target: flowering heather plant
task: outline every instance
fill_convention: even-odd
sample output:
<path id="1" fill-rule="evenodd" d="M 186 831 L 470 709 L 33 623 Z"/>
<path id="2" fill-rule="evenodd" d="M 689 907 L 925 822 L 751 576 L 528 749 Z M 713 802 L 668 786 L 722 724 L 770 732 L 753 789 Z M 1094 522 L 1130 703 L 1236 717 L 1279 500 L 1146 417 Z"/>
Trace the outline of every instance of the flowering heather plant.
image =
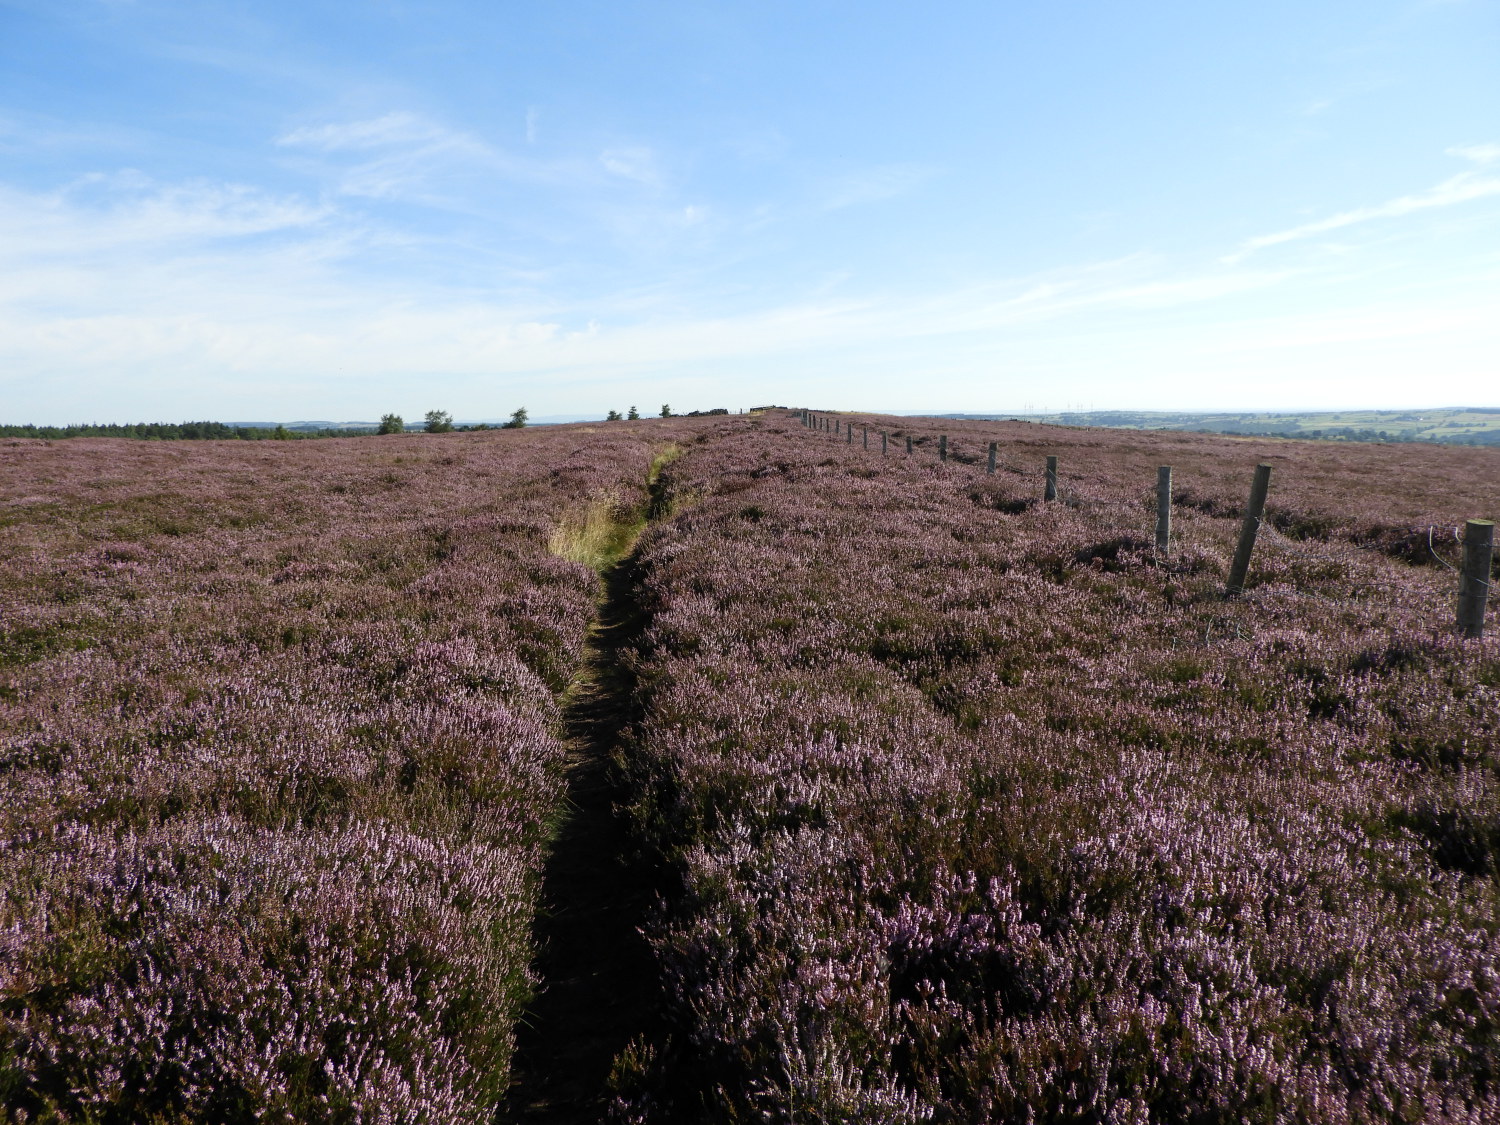
<path id="1" fill-rule="evenodd" d="M 871 422 L 920 437 L 913 459 L 801 428 L 794 416 L 772 415 L 761 428 L 693 447 L 666 472 L 669 487 L 699 502 L 642 538 L 643 603 L 653 618 L 637 657 L 646 707 L 627 754 L 638 834 L 681 878 L 649 930 L 664 977 L 670 1037 L 627 1051 L 616 1070 L 619 1116 L 636 1121 L 1477 1122 L 1500 1119 L 1500 640 L 1460 641 L 1452 634 L 1454 576 L 1401 549 L 1401 536 L 1500 509 L 1494 451 L 1330 445 L 888 419 Z M 1243 597 L 1221 595 L 1251 467 L 1269 453 L 1278 467 L 1271 492 L 1288 530 L 1262 536 Z M 1160 463 L 1173 463 L 1183 495 L 1173 553 L 1156 556 L 1148 496 Z M 1063 457 L 1062 500 L 1039 503 L 1042 455 Z M 1003 441 L 1002 470 L 989 478 L 982 451 L 992 438 Z M 955 455 L 940 465 L 932 450 L 942 431 Z"/>
<path id="2" fill-rule="evenodd" d="M 530 925 L 542 852 L 557 809 L 562 755 L 557 698 L 580 660 L 598 589 L 592 571 L 549 550 L 557 529 L 600 505 L 642 511 L 653 444 L 690 430 L 692 423 L 653 423 L 596 433 L 571 427 L 521 433 L 184 446 L 98 440 L 0 445 L 0 1121 L 123 1121 L 474 1122 L 491 1120 L 507 1084 L 514 1023 L 532 989 Z"/>

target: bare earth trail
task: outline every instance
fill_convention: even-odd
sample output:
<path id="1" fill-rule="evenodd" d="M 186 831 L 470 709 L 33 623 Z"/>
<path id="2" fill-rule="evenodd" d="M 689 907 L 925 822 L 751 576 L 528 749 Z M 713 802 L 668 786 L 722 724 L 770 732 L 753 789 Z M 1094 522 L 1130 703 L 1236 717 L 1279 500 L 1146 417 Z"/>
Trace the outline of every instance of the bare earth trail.
<path id="1" fill-rule="evenodd" d="M 610 1066 L 634 1036 L 650 1032 L 659 1016 L 657 972 L 640 927 L 656 894 L 655 876 L 634 858 L 631 838 L 620 803 L 623 793 L 612 761 L 621 733 L 635 716 L 634 677 L 619 658 L 646 623 L 634 600 L 635 566 L 629 557 L 603 572 L 605 596 L 584 664 L 569 691 L 563 717 L 570 747 L 566 812 L 544 872 L 537 928 L 539 993 L 518 1031 L 513 1087 L 502 1121 L 551 1123 L 598 1122 L 606 1115 Z"/>

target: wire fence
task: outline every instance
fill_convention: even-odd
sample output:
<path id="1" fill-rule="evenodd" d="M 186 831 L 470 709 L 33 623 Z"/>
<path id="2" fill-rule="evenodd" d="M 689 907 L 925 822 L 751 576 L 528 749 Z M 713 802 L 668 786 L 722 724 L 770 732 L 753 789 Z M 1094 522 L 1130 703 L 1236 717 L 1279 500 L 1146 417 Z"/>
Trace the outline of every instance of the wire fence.
<path id="1" fill-rule="evenodd" d="M 945 433 L 934 443 L 929 436 L 905 436 L 906 454 L 935 447 L 941 462 L 973 468 L 990 478 L 1004 472 L 1007 477 L 1042 481 L 1055 500 L 1043 500 L 1091 515 L 1105 532 L 1138 535 L 1149 543 L 1157 526 L 1143 526 L 1145 515 L 1160 521 L 1163 497 L 1158 485 L 1124 497 L 1108 498 L 1084 494 L 1059 474 L 1052 458 L 1045 470 L 1000 461 L 995 442 L 990 443 L 985 457 L 977 458 L 961 455 Z M 1492 587 L 1492 549 L 1487 538 L 1472 554 L 1465 550 L 1465 565 L 1461 568 L 1439 555 L 1436 540 L 1438 525 L 1427 526 L 1426 550 L 1434 561 L 1460 578 L 1450 597 L 1460 632 L 1472 637 L 1481 637 L 1486 598 Z M 1294 585 L 1300 595 L 1334 605 L 1400 609 L 1410 608 L 1411 586 L 1370 577 L 1344 575 L 1350 582 L 1344 595 L 1332 594 L 1326 587 L 1312 588 L 1300 582 Z M 1308 545 L 1320 540 L 1287 536 L 1271 519 L 1248 508 L 1242 516 L 1241 550 L 1248 560 L 1261 531 L 1267 532 L 1264 544 L 1281 553 L 1317 566 L 1339 565 L 1329 543 L 1318 549 Z M 854 424 L 840 420 L 828 421 L 811 412 L 802 412 L 804 427 L 842 437 L 844 445 L 854 444 Z M 1391 553 L 1379 544 L 1348 541 L 1337 545 L 1349 549 Z M 1462 551 L 1468 542 L 1458 526 L 1443 529 Z M 878 431 L 881 457 L 889 456 L 888 431 Z M 861 427 L 861 450 L 870 450 L 870 427 Z M 1227 594 L 1238 593 L 1232 576 Z M 1169 494 L 1165 499 L 1169 513 L 1174 507 Z M 1400 600 L 1391 594 L 1400 591 Z"/>

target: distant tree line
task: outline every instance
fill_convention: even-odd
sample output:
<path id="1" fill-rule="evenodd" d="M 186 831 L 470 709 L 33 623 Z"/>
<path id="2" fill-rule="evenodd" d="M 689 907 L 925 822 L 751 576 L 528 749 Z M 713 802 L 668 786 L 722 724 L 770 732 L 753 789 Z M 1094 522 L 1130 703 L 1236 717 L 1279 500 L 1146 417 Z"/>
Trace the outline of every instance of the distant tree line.
<path id="1" fill-rule="evenodd" d="M 60 426 L 25 424 L 0 425 L 0 438 L 26 438 L 56 440 L 78 437 L 110 437 L 146 440 L 293 440 L 312 438 L 382 435 L 406 432 L 407 427 L 400 414 L 384 414 L 376 427 L 303 427 L 239 425 L 210 421 L 172 423 L 158 422 L 126 424 L 103 423 L 75 424 Z M 487 424 L 456 425 L 448 411 L 428 411 L 422 429 L 430 434 L 491 429 Z M 515 411 L 500 428 L 522 428 L 527 424 L 528 412 L 524 407 Z"/>
<path id="2" fill-rule="evenodd" d="M 345 437 L 371 433 L 368 429 L 324 428 L 303 428 L 289 429 L 283 425 L 268 427 L 236 425 L 209 421 L 175 423 L 160 422 L 127 424 L 72 424 L 63 426 L 13 425 L 0 425 L 0 437 L 37 438 L 51 440 L 79 437 L 117 437 L 150 440 L 286 440 L 322 437 Z"/>
<path id="3" fill-rule="evenodd" d="M 618 410 L 609 410 L 605 421 L 637 420 L 641 417 L 636 406 L 632 405 L 629 409 L 627 414 L 623 415 Z M 684 417 L 694 417 L 724 415 L 729 413 L 727 408 L 716 408 L 702 411 L 696 410 L 688 412 Z M 662 404 L 659 416 L 663 418 L 677 417 L 669 404 Z"/>
<path id="4" fill-rule="evenodd" d="M 210 421 L 172 423 L 158 422 L 126 424 L 89 423 L 60 426 L 34 425 L 0 425 L 0 438 L 28 438 L 52 440 L 80 437 L 111 437 L 147 440 L 281 440 L 399 434 L 410 429 L 400 414 L 386 413 L 375 426 L 343 427 L 303 427 L 239 425 Z M 432 410 L 425 413 L 421 429 L 428 433 L 489 430 L 489 424 L 457 425 L 448 411 Z M 524 406 L 512 412 L 509 420 L 499 425 L 500 429 L 519 429 L 528 426 L 529 414 Z M 638 420 L 641 413 L 632 405 L 625 416 L 614 410 L 609 411 L 608 420 Z M 689 411 L 687 417 L 727 415 L 727 408 Z M 669 404 L 662 404 L 660 417 L 676 417 Z"/>

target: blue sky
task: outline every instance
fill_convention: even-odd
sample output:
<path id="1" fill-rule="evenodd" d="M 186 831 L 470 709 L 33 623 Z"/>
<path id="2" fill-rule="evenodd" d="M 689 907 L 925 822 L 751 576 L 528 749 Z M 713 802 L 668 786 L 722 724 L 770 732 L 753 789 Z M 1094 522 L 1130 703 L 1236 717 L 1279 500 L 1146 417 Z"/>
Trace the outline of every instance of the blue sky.
<path id="1" fill-rule="evenodd" d="M 1258 0 L 1257 4 L 1069 2 L 569 2 L 0 0 L 0 421 L 359 418 L 443 408 L 465 418 L 501 417 L 523 403 L 535 414 L 783 403 L 882 410 L 1237 409 L 1500 404 L 1500 0 Z"/>

